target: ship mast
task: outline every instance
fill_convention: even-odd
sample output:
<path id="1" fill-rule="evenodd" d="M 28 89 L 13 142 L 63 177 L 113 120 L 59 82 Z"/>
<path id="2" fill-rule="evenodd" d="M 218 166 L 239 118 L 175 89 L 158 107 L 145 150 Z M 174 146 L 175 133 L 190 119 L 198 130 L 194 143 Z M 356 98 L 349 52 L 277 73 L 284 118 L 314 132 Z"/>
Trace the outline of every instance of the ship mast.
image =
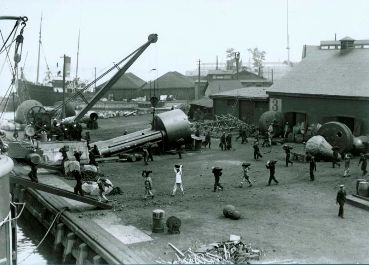
<path id="1" fill-rule="evenodd" d="M 75 84 L 77 87 L 78 78 L 77 80 L 78 76 L 78 72 L 79 60 L 79 54 L 80 38 L 80 29 L 78 35 L 78 39 L 77 54 L 76 69 Z"/>
<path id="2" fill-rule="evenodd" d="M 39 40 L 38 53 L 37 68 L 36 83 L 37 85 L 39 82 L 39 72 L 40 60 L 40 56 L 41 40 L 42 24 L 42 13 L 41 16 L 40 26 L 39 35 Z"/>

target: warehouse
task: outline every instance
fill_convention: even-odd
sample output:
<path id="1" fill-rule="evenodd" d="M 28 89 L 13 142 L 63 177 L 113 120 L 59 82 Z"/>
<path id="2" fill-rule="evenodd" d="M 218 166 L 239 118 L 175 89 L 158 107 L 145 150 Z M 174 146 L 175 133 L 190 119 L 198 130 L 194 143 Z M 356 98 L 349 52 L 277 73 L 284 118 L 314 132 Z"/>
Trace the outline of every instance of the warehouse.
<path id="1" fill-rule="evenodd" d="M 355 40 L 347 37 L 339 41 L 321 41 L 320 46 L 304 46 L 302 61 L 295 66 L 291 71 L 279 80 L 274 83 L 267 91 L 269 98 L 269 109 L 283 112 L 287 121 L 293 126 L 302 123 L 307 126 L 313 124 L 319 123 L 321 124 L 330 121 L 337 121 L 346 124 L 353 132 L 357 136 L 369 133 L 369 63 L 369 40 Z"/>
<path id="2" fill-rule="evenodd" d="M 244 87 L 246 88 L 241 88 L 214 94 L 209 97 L 213 99 L 214 115 L 226 114 L 228 113 L 240 119 L 249 124 L 258 124 L 258 121 L 261 114 L 268 110 L 268 96 L 266 93 L 266 88 L 258 87 Z"/>
<path id="3" fill-rule="evenodd" d="M 173 97 L 178 100 L 191 100 L 195 99 L 195 81 L 191 78 L 183 75 L 175 71 L 171 71 L 173 72 L 168 72 L 157 79 L 151 82 L 149 82 L 143 87 L 141 96 L 146 96 L 146 98 L 150 98 L 153 96 L 159 97 L 164 95 Z"/>

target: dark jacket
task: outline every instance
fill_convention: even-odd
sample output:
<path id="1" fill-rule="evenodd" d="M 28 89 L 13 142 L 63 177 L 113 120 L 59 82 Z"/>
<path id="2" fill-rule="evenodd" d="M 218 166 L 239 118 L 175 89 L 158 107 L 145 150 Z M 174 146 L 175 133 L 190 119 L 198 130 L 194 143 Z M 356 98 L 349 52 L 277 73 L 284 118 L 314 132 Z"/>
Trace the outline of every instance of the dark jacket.
<path id="1" fill-rule="evenodd" d="M 344 204 L 346 200 L 346 191 L 343 190 L 339 190 L 337 194 L 336 202 L 340 204 Z"/>

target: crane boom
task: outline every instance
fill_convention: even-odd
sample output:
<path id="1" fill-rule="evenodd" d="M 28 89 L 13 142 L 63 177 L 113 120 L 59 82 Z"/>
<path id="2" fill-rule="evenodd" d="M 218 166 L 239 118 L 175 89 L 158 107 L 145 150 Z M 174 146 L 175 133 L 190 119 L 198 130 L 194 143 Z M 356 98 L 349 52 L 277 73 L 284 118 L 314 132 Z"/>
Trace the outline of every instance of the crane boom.
<path id="1" fill-rule="evenodd" d="M 77 122 L 97 103 L 104 95 L 121 77 L 128 69 L 148 47 L 151 43 L 155 43 L 158 39 L 158 35 L 156 34 L 150 34 L 148 37 L 148 41 L 138 49 L 131 59 L 105 84 L 95 95 L 91 100 L 81 111 L 74 119 L 75 122 Z"/>

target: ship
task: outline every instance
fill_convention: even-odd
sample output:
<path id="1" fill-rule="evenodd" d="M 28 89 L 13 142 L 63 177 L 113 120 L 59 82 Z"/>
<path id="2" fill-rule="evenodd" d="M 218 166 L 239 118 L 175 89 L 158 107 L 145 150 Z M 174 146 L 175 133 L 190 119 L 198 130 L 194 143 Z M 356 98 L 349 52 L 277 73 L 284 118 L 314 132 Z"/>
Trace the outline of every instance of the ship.
<path id="1" fill-rule="evenodd" d="M 30 99 L 38 101 L 45 106 L 54 106 L 63 101 L 63 78 L 65 81 L 65 98 L 67 98 L 79 91 L 82 91 L 86 84 L 86 83 L 80 81 L 78 77 L 78 66 L 80 39 L 80 32 L 78 35 L 78 40 L 76 72 L 75 78 L 68 80 L 70 73 L 70 66 L 71 58 L 67 56 L 64 56 L 64 60 L 63 71 L 58 71 L 56 75 L 52 74 L 48 65 L 46 64 L 47 71 L 43 81 L 39 82 L 40 53 L 42 43 L 41 39 L 42 27 L 42 16 L 41 18 L 39 34 L 37 69 L 37 75 L 36 82 L 34 82 L 27 80 L 21 67 L 21 73 L 16 83 L 17 99 L 14 101 L 19 104 L 24 101 Z M 89 92 L 83 92 L 86 99 L 91 97 L 95 93 Z"/>

